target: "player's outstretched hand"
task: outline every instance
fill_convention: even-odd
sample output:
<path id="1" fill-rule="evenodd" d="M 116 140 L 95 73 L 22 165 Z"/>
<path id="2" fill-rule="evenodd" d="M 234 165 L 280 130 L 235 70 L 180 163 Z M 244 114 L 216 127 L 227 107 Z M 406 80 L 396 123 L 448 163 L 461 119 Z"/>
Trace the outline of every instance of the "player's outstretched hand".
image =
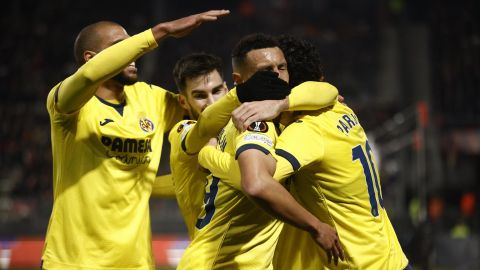
<path id="1" fill-rule="evenodd" d="M 326 251 L 328 260 L 328 263 L 331 263 L 333 257 L 335 265 L 338 265 L 338 259 L 344 260 L 344 253 L 339 240 L 336 230 L 327 224 L 320 222 L 316 229 L 317 230 L 311 234 L 313 238 L 318 245 Z"/>
<path id="2" fill-rule="evenodd" d="M 199 26 L 205 22 L 216 21 L 218 18 L 229 14 L 231 12 L 228 10 L 211 10 L 209 11 L 192 15 L 172 21 L 166 22 L 161 24 L 163 31 L 168 35 L 177 38 L 183 37 Z"/>

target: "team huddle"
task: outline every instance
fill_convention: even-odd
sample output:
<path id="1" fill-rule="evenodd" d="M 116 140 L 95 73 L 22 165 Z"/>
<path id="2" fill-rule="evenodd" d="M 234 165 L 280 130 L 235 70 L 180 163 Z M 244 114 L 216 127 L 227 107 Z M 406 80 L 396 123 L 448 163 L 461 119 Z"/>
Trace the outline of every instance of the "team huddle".
<path id="1" fill-rule="evenodd" d="M 50 116 L 53 160 L 54 202 L 42 257 L 42 269 L 155 269 L 151 243 L 149 199 L 152 194 L 175 196 L 184 219 L 191 242 L 183 254 L 178 269 L 409 269 L 408 260 L 402 250 L 383 204 L 380 181 L 370 145 L 357 116 L 342 100 L 334 86 L 325 82 L 316 48 L 309 42 L 290 36 L 277 37 L 256 33 L 242 37 L 232 50 L 233 89 L 229 90 L 224 80 L 222 60 L 213 54 L 193 53 L 178 59 L 173 72 L 179 95 L 154 85 L 138 81 L 135 61 L 168 37 L 182 37 L 203 23 L 213 21 L 229 14 L 227 10 L 213 10 L 160 24 L 131 37 L 116 23 L 103 21 L 87 26 L 78 34 L 73 50 L 79 68 L 75 73 L 53 87 L 47 98 L 47 108 Z M 168 131 L 171 147 L 170 160 L 171 176 L 156 178 L 164 136 Z"/>

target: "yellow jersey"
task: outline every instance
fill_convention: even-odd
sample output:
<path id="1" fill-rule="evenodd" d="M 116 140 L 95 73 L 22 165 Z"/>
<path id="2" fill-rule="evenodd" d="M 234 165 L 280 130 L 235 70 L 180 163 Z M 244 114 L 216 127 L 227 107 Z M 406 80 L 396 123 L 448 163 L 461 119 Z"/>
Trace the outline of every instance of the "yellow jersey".
<path id="1" fill-rule="evenodd" d="M 171 144 L 170 163 L 172 177 L 176 198 L 187 228 L 190 238 L 193 239 L 195 231 L 195 224 L 202 208 L 203 202 L 205 183 L 207 177 L 210 173 L 198 165 L 198 154 L 187 154 L 183 149 L 182 144 L 188 132 L 196 123 L 196 121 L 190 120 L 182 120 L 170 131 L 169 140 Z"/>
<path id="2" fill-rule="evenodd" d="M 332 226 L 337 230 L 341 244 L 347 258 L 336 267 L 333 263 L 328 264 L 326 254 L 310 238 L 309 234 L 287 225 L 280 237 L 274 259 L 275 269 L 404 269 L 409 262 L 402 250 L 383 204 L 380 181 L 375 162 L 367 137 L 354 112 L 347 106 L 338 102 L 332 108 L 305 115 L 287 127 L 277 139 L 276 154 L 284 158 L 278 158 L 275 178 L 283 179 L 295 172 L 295 177 L 291 179 L 290 190 L 293 196 L 308 210 L 323 222 Z"/>
<path id="3" fill-rule="evenodd" d="M 214 175 L 210 175 L 205 185 L 204 205 L 195 226 L 196 230 L 195 237 L 183 255 L 177 269 L 268 269 L 272 269 L 273 252 L 281 229 L 283 224 L 270 216 L 256 205 L 239 190 L 227 184 Z M 231 121 L 219 135 L 218 149 L 233 156 L 237 156 L 243 151 L 250 149 L 256 149 L 267 154 L 272 153 L 277 135 L 275 127 L 272 123 L 262 122 L 254 122 L 248 130 L 240 134 L 235 128 Z M 241 175 L 231 175 L 235 179 L 239 179 Z"/>
<path id="4" fill-rule="evenodd" d="M 53 160 L 53 175 L 54 201 L 42 258 L 44 269 L 155 269 L 151 248 L 151 236 L 149 206 L 149 199 L 159 163 L 164 133 L 180 120 L 184 111 L 178 104 L 176 95 L 158 87 L 137 81 L 134 85 L 124 87 L 125 99 L 124 104 L 113 104 L 94 96 L 77 113 L 65 114 L 58 111 L 55 104 L 55 93 L 60 84 L 54 87 L 50 92 L 47 99 L 47 107 L 50 117 Z"/>

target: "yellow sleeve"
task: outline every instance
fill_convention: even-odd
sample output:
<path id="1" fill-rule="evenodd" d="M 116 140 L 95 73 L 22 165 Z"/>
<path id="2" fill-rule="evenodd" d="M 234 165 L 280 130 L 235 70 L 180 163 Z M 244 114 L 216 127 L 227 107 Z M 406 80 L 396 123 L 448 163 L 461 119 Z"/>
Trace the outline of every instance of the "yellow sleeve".
<path id="1" fill-rule="evenodd" d="M 57 90 L 56 97 L 56 109 L 64 113 L 69 113 L 77 111 L 94 95 L 99 85 L 105 81 L 113 77 L 131 63 L 147 52 L 152 50 L 158 46 L 154 38 L 152 31 L 149 29 L 139 34 L 135 35 L 105 49 L 79 68 L 75 73 L 63 81 L 61 85 Z"/>
<path id="2" fill-rule="evenodd" d="M 322 136 L 314 131 L 310 123 L 303 118 L 301 121 L 297 121 L 288 126 L 279 137 L 277 141 L 275 153 L 277 157 L 277 166 L 274 178 L 278 180 L 284 179 L 303 167 L 308 165 L 323 158 L 324 150 L 324 144 Z"/>
<path id="3" fill-rule="evenodd" d="M 183 149 L 186 153 L 193 154 L 198 153 L 203 146 L 207 143 L 210 138 L 217 136 L 221 129 L 226 126 L 231 117 L 231 112 L 241 104 L 238 99 L 236 93 L 236 87 L 219 100 L 205 109 L 200 115 L 196 125 L 190 130 L 185 139 L 185 141 L 182 145 Z"/>
<path id="4" fill-rule="evenodd" d="M 223 181 L 237 189 L 241 190 L 241 179 L 233 176 L 241 176 L 239 165 L 235 157 L 227 153 L 221 151 L 212 146 L 206 146 L 201 149 L 198 156 L 199 164 L 204 168 L 208 169 L 212 174 L 221 179 L 222 183 Z M 274 178 L 275 179 L 283 183 L 286 178 L 295 172 L 290 162 L 282 156 L 275 154 L 274 157 L 277 160 Z"/>
<path id="5" fill-rule="evenodd" d="M 160 87 L 157 86 L 155 87 L 161 89 L 158 91 L 163 91 L 162 96 L 163 104 L 159 105 L 161 111 L 159 115 L 163 115 L 163 120 L 165 123 L 165 133 L 169 132 L 177 123 L 183 119 L 187 112 L 183 109 L 178 101 L 178 94 L 173 93 Z"/>
<path id="6" fill-rule="evenodd" d="M 276 180 L 282 183 L 290 176 L 294 173 L 296 172 L 290 162 L 284 157 L 276 153 L 275 157 L 277 161 L 276 166 L 275 173 L 273 177 Z"/>
<path id="7" fill-rule="evenodd" d="M 290 95 L 288 96 L 289 100 L 289 111 L 314 110 L 318 110 L 330 106 L 334 105 L 336 101 L 338 96 L 338 92 L 337 88 L 330 84 L 325 82 L 308 81 L 301 84 L 293 88 L 292 89 Z"/>
<path id="8" fill-rule="evenodd" d="M 277 137 L 276 128 L 272 122 L 258 121 L 252 123 L 247 129 L 246 131 L 240 134 L 236 138 L 236 147 L 235 160 L 239 156 L 241 152 L 250 149 L 256 149 L 266 154 L 266 155 L 271 154 L 274 156 L 275 151 L 274 149 Z"/>
<path id="9" fill-rule="evenodd" d="M 199 164 L 204 168 L 208 169 L 212 175 L 221 179 L 221 181 L 239 190 L 241 190 L 240 178 L 234 176 L 240 176 L 240 171 L 239 166 L 237 162 L 234 157 L 230 154 L 219 150 L 212 146 L 205 146 L 200 150 L 198 157 Z"/>
<path id="10" fill-rule="evenodd" d="M 174 198 L 175 196 L 175 192 L 171 173 L 167 175 L 157 176 L 155 179 L 152 189 L 152 191 L 151 196 L 155 197 L 168 198 Z"/>

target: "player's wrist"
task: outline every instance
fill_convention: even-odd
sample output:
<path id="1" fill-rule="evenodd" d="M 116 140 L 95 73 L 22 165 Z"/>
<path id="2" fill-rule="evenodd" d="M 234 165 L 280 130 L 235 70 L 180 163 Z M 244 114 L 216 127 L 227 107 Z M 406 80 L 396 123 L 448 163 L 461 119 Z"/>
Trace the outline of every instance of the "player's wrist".
<path id="1" fill-rule="evenodd" d="M 161 40 L 169 35 L 169 29 L 168 22 L 164 23 L 160 23 L 153 27 L 152 28 L 152 32 L 154 37 L 157 42 L 157 43 Z"/>
<path id="2" fill-rule="evenodd" d="M 280 106 L 280 112 L 288 111 L 289 109 L 290 104 L 289 100 L 289 96 L 285 97 L 282 101 L 281 99 Z"/>
<path id="3" fill-rule="evenodd" d="M 307 231 L 315 238 L 319 237 L 322 233 L 322 227 L 323 223 L 316 218 L 314 218 L 310 223 L 307 228 Z"/>

